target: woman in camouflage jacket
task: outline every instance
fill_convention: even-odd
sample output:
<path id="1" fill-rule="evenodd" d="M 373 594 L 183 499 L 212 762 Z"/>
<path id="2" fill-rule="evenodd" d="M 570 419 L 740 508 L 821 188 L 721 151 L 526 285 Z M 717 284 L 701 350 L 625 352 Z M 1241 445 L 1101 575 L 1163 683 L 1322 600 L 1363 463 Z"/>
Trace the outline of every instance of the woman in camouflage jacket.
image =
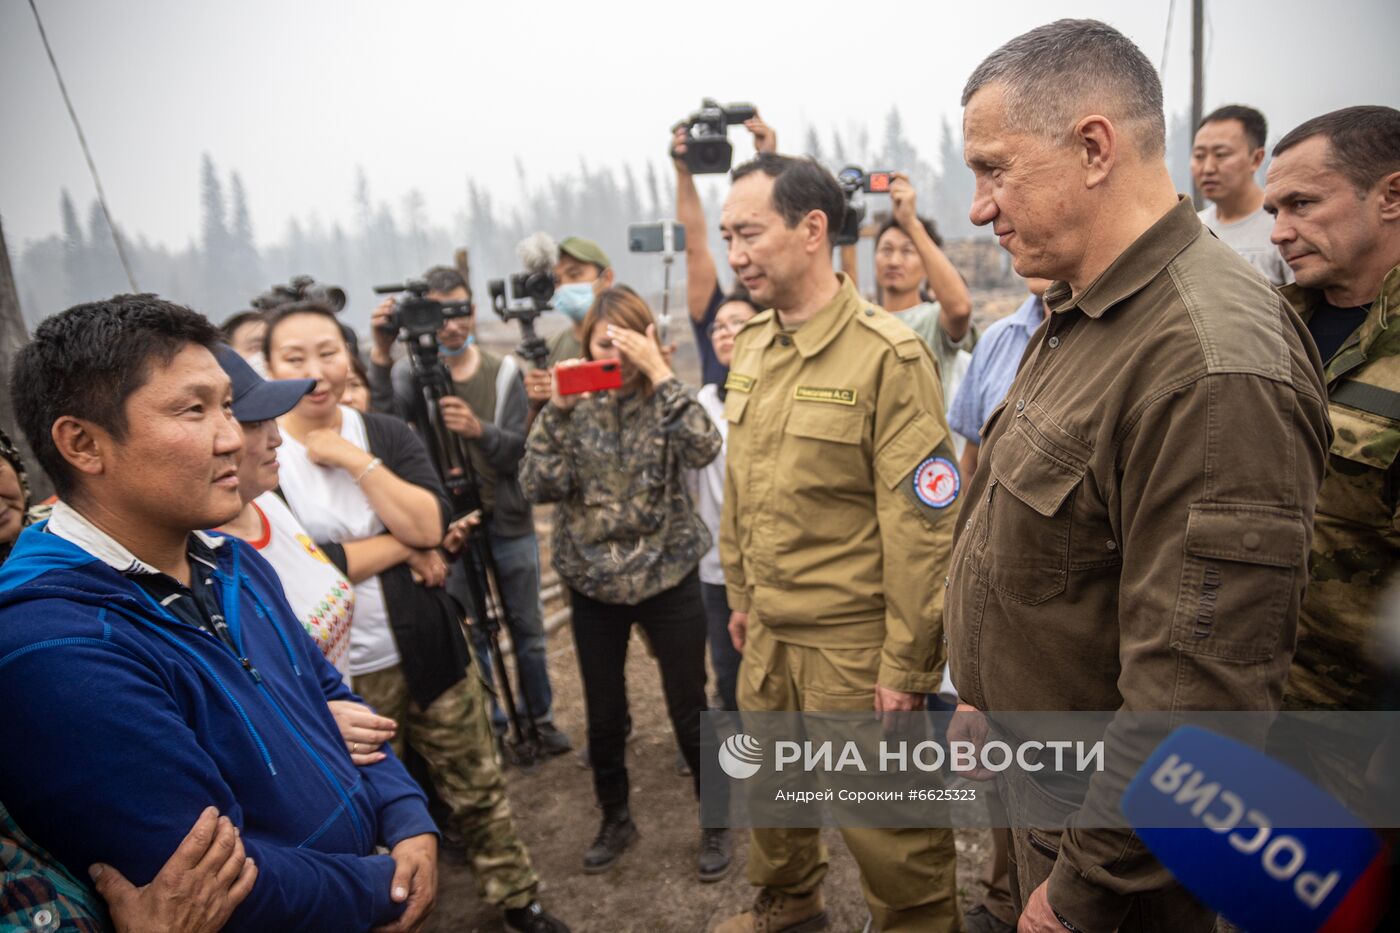
<path id="1" fill-rule="evenodd" d="M 553 566 L 570 590 L 575 645 L 585 692 L 590 753 L 596 794 L 604 813 L 602 828 L 584 859 L 585 872 L 601 872 L 613 863 L 637 835 L 629 814 L 625 743 L 629 719 L 623 673 L 632 624 L 642 626 L 659 667 L 668 711 L 698 794 L 700 713 L 706 708 L 704 654 L 707 629 L 696 567 L 712 541 L 694 510 L 684 472 L 702 467 L 717 457 L 723 441 L 691 390 L 676 379 L 656 337 L 656 325 L 648 305 L 629 288 L 615 287 L 600 293 L 583 324 L 587 359 L 619 359 L 624 382 L 621 389 L 581 396 L 555 395 L 533 424 L 519 477 L 526 496 L 532 503 L 559 503 L 554 519 Z M 702 880 L 717 880 L 728 868 L 727 848 L 721 831 L 702 833 L 699 863 Z"/>

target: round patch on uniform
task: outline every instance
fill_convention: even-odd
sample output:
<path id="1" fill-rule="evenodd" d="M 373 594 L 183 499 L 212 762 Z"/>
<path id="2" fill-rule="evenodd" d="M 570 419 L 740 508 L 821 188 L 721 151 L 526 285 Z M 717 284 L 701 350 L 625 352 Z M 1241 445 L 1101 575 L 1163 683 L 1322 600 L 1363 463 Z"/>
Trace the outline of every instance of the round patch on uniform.
<path id="1" fill-rule="evenodd" d="M 944 457 L 930 457 L 921 463 L 914 473 L 913 480 L 914 490 L 919 500 L 929 507 L 940 509 L 947 507 L 956 499 L 960 490 L 961 480 L 956 466 Z"/>

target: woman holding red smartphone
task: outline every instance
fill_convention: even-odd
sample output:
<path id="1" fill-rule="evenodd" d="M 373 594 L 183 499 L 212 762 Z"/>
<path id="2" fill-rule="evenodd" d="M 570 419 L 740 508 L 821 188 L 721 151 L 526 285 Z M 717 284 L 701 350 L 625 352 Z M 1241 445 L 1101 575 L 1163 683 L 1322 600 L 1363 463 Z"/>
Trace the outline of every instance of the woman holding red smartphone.
<path id="1" fill-rule="evenodd" d="M 589 750 L 603 823 L 582 864 L 586 873 L 599 873 L 611 866 L 638 835 L 628 807 L 629 785 L 624 753 L 628 715 L 624 669 L 632 625 L 643 627 L 659 667 L 668 713 L 698 792 L 700 717 L 706 707 L 704 658 L 706 626 L 697 567 L 711 543 L 709 532 L 695 514 L 684 473 L 710 463 L 720 452 L 721 436 L 692 392 L 675 377 L 657 339 L 655 319 L 646 303 L 630 289 L 619 285 L 599 294 L 583 323 L 587 361 L 619 363 L 619 388 L 582 394 L 561 394 L 560 383 L 568 387 L 568 362 L 556 367 L 555 394 L 532 426 L 521 468 L 521 486 L 530 502 L 559 502 L 554 521 L 553 566 L 570 590 L 575 646 L 586 698 Z M 730 867 L 724 830 L 703 830 L 697 864 L 701 881 L 719 880 Z"/>

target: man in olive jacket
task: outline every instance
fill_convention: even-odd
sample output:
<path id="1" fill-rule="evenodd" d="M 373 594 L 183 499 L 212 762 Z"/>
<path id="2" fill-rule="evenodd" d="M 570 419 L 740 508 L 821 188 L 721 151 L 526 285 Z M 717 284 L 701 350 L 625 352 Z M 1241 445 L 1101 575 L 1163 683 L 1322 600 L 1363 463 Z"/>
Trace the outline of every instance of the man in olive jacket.
<path id="1" fill-rule="evenodd" d="M 993 227 L 1019 274 L 1055 280 L 1045 297 L 1050 314 L 1027 349 L 1006 401 L 988 420 L 977 473 L 963 498 L 947 600 L 952 677 L 963 701 L 979 710 L 1118 710 L 1108 741 L 1137 754 L 1150 741 L 1124 714 L 1146 711 L 1276 710 L 1281 702 L 1307 570 L 1308 545 L 1329 435 L 1320 360 L 1298 317 L 1248 264 L 1201 225 L 1189 200 L 1177 198 L 1165 165 L 1161 86 L 1154 67 L 1128 39 L 1101 22 L 1062 20 L 1013 39 L 978 66 L 963 92 L 965 157 L 977 180 L 970 218 Z M 1110 827 L 1131 772 L 1112 755 L 1083 798 L 1036 827 L 1020 819 L 1043 794 L 1032 776 L 1005 774 L 998 784 L 1012 822 L 1012 887 L 1024 906 L 1020 931 L 1211 930 L 1215 915 L 1184 890 L 1128 829 Z"/>

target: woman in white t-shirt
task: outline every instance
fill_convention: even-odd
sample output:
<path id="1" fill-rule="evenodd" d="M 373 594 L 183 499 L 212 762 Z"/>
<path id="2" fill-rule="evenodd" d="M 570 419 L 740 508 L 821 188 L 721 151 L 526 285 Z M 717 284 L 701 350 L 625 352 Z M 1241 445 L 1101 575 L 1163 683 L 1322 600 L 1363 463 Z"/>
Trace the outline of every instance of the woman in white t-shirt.
<path id="1" fill-rule="evenodd" d="M 722 448 L 719 456 L 707 466 L 690 473 L 695 510 L 710 532 L 713 544 L 699 563 L 702 597 L 706 614 L 711 662 L 722 709 L 737 710 L 736 691 L 737 677 L 741 656 L 734 647 L 728 629 L 730 613 L 719 554 L 719 528 L 723 501 L 726 449 Z M 727 370 L 732 357 L 736 334 L 758 311 L 745 294 L 737 293 L 728 298 L 717 310 L 714 320 L 707 330 L 717 359 Z M 711 382 L 700 389 L 696 397 L 727 442 L 727 422 L 723 415 L 725 387 Z"/>

